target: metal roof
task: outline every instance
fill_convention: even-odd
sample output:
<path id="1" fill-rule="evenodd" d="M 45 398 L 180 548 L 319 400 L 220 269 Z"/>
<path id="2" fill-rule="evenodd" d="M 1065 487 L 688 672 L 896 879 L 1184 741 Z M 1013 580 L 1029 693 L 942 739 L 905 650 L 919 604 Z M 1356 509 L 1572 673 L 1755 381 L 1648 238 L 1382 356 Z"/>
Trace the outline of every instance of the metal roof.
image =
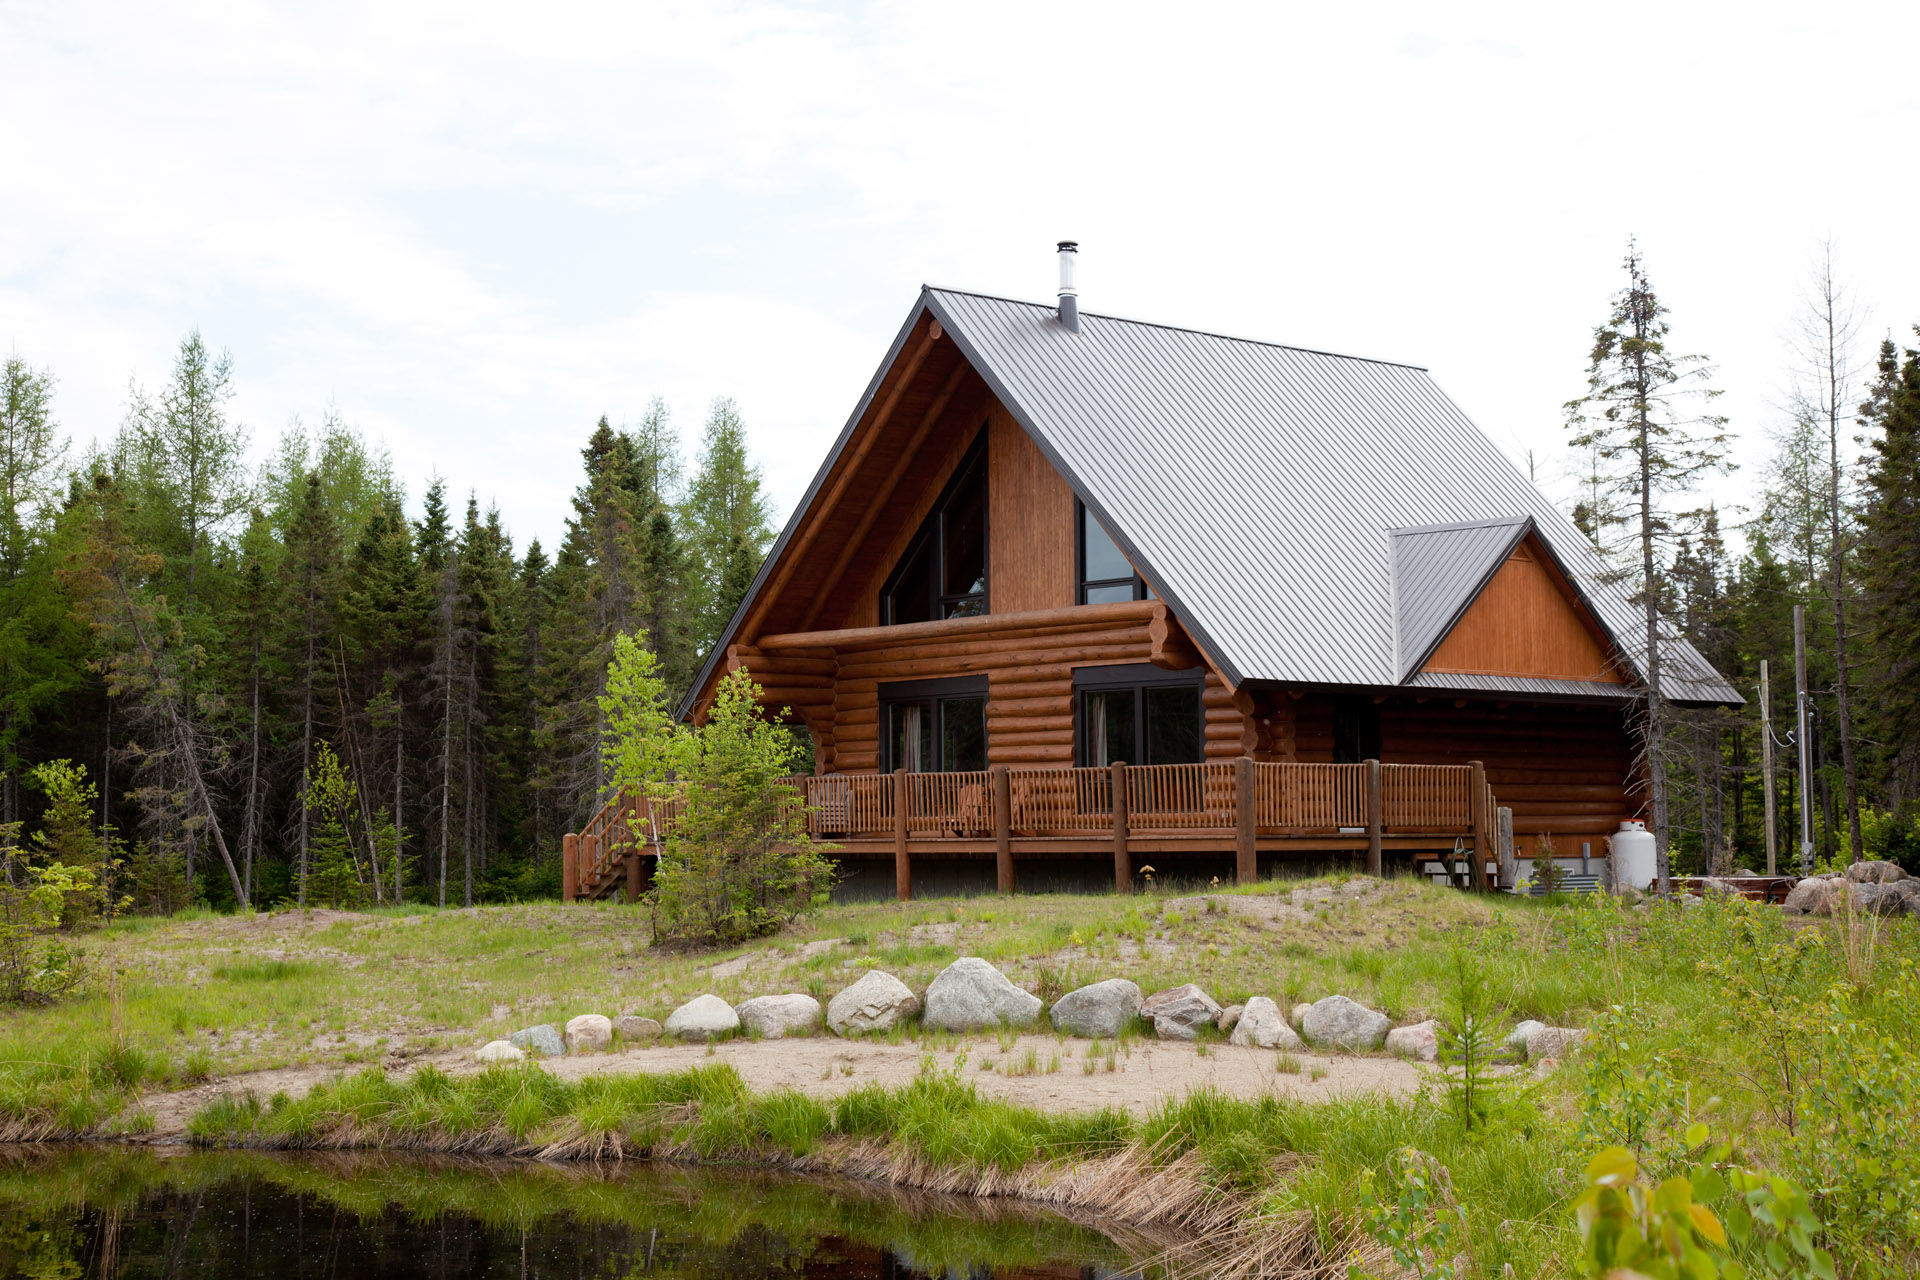
<path id="1" fill-rule="evenodd" d="M 1645 634 L 1640 610 L 1584 536 L 1418 368 L 1080 312 L 1078 332 L 1062 329 L 1053 306 L 928 287 L 921 297 L 972 364 L 1229 679 L 1362 686 L 1402 685 L 1393 531 L 1432 525 L 1507 527 L 1526 519 L 1634 667 L 1643 670 L 1633 636 Z M 1667 695 L 1680 701 L 1737 702 L 1739 697 L 1684 640 L 1669 632 L 1662 644 Z"/>
<path id="2" fill-rule="evenodd" d="M 1418 670 L 1533 525 L 1527 517 L 1508 517 L 1494 520 L 1390 531 L 1398 649 L 1398 679 L 1403 682 Z"/>

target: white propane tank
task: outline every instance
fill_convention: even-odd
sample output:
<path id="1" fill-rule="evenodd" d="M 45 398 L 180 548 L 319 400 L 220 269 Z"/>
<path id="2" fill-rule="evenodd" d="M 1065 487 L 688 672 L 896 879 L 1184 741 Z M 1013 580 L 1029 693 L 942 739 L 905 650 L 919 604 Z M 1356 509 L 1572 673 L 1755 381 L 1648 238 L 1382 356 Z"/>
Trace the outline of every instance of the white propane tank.
<path id="1" fill-rule="evenodd" d="M 1656 840 L 1643 821 L 1623 820 L 1610 840 L 1617 883 L 1640 890 L 1646 890 L 1657 879 Z"/>

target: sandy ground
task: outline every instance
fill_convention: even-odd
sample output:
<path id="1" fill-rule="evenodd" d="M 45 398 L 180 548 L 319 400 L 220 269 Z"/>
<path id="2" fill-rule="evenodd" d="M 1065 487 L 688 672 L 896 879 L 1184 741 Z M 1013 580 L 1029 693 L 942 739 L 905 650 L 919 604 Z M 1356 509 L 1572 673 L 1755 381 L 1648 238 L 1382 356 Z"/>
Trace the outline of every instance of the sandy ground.
<path id="1" fill-rule="evenodd" d="M 1089 1110 L 1115 1106 L 1137 1114 L 1203 1086 L 1243 1099 L 1270 1095 L 1309 1102 L 1369 1093 L 1398 1096 L 1413 1093 L 1433 1069 L 1395 1058 L 1294 1055 L 1299 1072 L 1279 1072 L 1280 1055 L 1271 1050 L 1212 1044 L 1204 1055 L 1189 1043 L 1141 1041 L 1116 1054 L 1111 1072 L 1104 1056 L 1093 1059 L 1093 1073 L 1085 1071 L 1092 1042 L 1040 1035 L 1019 1037 L 1007 1051 L 991 1036 L 930 1055 L 938 1069 L 951 1069 L 964 1052 L 961 1073 L 984 1094 L 1048 1111 Z M 731 1065 L 755 1092 L 791 1087 L 814 1096 L 833 1097 L 870 1082 L 896 1087 L 914 1078 L 928 1055 L 919 1045 L 819 1036 L 778 1040 L 730 1041 L 716 1046 L 664 1045 L 616 1054 L 552 1059 L 541 1064 L 560 1078 L 670 1071 L 721 1062 Z M 142 1103 L 154 1116 L 153 1140 L 178 1140 L 192 1115 L 220 1095 L 250 1092 L 263 1099 L 283 1091 L 295 1097 L 350 1068 L 319 1065 L 229 1076 L 188 1090 L 148 1096 Z M 452 1075 L 480 1070 L 468 1051 L 422 1057 Z M 1031 1051 L 1039 1066 L 1031 1074 L 1015 1074 Z"/>

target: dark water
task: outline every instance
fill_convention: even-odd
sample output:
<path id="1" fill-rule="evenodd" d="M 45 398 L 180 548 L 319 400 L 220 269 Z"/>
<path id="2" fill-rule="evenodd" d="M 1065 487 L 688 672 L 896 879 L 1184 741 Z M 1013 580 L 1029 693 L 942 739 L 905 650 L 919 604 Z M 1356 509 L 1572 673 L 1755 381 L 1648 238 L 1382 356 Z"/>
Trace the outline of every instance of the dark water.
<path id="1" fill-rule="evenodd" d="M 646 1165 L 587 1167 L 421 1158 L 173 1152 L 102 1147 L 0 1148 L 0 1278 L 21 1277 L 253 1277 L 294 1280 L 503 1277 L 873 1278 L 947 1277 L 1068 1280 L 1135 1275 L 1147 1242 L 1119 1243 L 1087 1225 L 1018 1206 L 903 1193 L 856 1182 Z"/>

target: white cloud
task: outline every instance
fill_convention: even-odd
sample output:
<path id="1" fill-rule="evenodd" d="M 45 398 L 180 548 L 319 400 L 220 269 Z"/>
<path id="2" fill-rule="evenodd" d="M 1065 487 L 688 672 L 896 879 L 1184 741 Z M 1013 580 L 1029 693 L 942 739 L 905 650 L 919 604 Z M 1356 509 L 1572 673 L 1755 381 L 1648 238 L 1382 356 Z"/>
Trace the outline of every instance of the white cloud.
<path id="1" fill-rule="evenodd" d="M 660 393 L 690 433 L 715 394 L 739 400 L 781 503 L 797 499 L 923 280 L 1037 297 L 1050 291 L 1052 240 L 1078 236 L 1086 307 L 1424 363 L 1503 445 L 1559 462 L 1561 403 L 1579 390 L 1587 332 L 1603 314 L 1626 233 L 1639 233 L 1684 348 L 1714 355 L 1748 462 L 1775 412 L 1784 325 L 1815 240 L 1830 234 L 1879 331 L 1920 319 L 1920 264 L 1907 241 L 1919 180 L 1893 159 L 1920 119 L 1908 58 L 1920 25 L 1907 5 L 1805 8 L 1652 6 L 1595 13 L 1540 5 L 1436 13 L 1429 7 L 814 4 L 489 6 L 0 5 L 0 119 L 5 119 L 7 194 L 0 202 L 0 342 L 60 373 L 62 419 L 82 438 L 112 430 L 129 373 L 155 381 L 188 326 L 234 350 L 244 413 L 262 436 L 329 403 L 385 438 L 415 491 L 431 469 L 497 500 L 520 538 L 558 532 L 584 434 L 601 412 L 631 418 Z"/>

